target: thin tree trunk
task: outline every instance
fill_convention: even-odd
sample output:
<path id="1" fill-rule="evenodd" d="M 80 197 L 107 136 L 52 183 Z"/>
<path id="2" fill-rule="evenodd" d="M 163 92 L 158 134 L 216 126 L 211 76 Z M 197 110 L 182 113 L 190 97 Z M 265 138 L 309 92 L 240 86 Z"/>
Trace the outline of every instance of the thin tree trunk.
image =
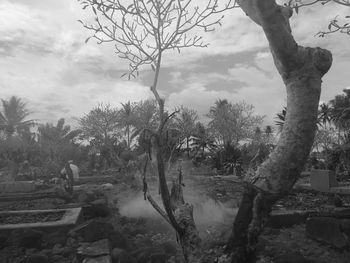
<path id="1" fill-rule="evenodd" d="M 233 230 L 226 251 L 232 254 L 232 262 L 237 263 L 253 262 L 255 248 L 258 238 L 268 219 L 271 208 L 274 203 L 289 192 L 303 169 L 312 146 L 316 129 L 318 106 L 321 88 L 321 78 L 330 69 L 332 57 L 329 51 L 318 48 L 306 48 L 297 45 L 291 33 L 289 19 L 293 11 L 287 7 L 277 5 L 275 0 L 238 0 L 239 4 L 245 13 L 255 22 L 262 27 L 269 42 L 271 52 L 276 66 L 286 86 L 287 92 L 287 110 L 286 120 L 278 144 L 267 160 L 258 167 L 257 171 L 247 176 L 249 186 L 244 193 L 237 216 L 233 225 Z"/>
<path id="2" fill-rule="evenodd" d="M 186 137 L 187 152 L 187 156 L 189 160 L 190 158 L 190 154 L 189 141 L 189 137 Z"/>

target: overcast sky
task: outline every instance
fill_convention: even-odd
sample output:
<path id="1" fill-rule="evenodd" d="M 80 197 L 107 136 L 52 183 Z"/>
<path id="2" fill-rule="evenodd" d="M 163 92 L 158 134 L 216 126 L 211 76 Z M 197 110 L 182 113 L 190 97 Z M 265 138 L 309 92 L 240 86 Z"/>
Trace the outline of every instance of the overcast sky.
<path id="1" fill-rule="evenodd" d="M 149 88 L 152 72 L 147 68 L 137 80 L 129 81 L 119 78 L 125 70 L 125 63 L 114 54 L 112 45 L 97 45 L 96 41 L 84 42 L 90 33 L 77 22 L 78 19 L 89 19 L 91 10 L 83 11 L 76 0 L 0 0 L 0 98 L 7 99 L 13 95 L 23 98 L 32 112 L 32 117 L 42 122 L 56 122 L 61 116 L 72 122 L 75 117 L 80 117 L 101 102 L 118 106 L 123 102 L 152 98 Z M 266 123 L 271 123 L 276 113 L 280 111 L 286 100 L 283 84 L 274 66 L 262 30 L 245 16 L 240 9 L 228 11 L 222 25 L 213 32 L 203 34 L 206 41 L 211 45 L 207 48 L 192 48 L 177 54 L 170 54 L 164 58 L 164 64 L 161 72 L 160 91 L 166 97 L 168 108 L 183 105 L 196 109 L 201 117 L 207 113 L 211 105 L 219 98 L 235 102 L 243 100 L 255 106 L 256 113 L 266 116 Z M 349 71 L 350 67 L 350 36 L 335 34 L 323 38 L 313 37 L 319 30 L 327 28 L 329 21 L 337 15 L 341 16 L 350 15 L 350 9 L 333 4 L 300 10 L 299 15 L 292 16 L 292 27 L 294 35 L 299 44 L 324 47 L 332 51 L 334 61 L 331 70 L 324 78 L 321 100 L 328 101 L 350 85 Z"/>

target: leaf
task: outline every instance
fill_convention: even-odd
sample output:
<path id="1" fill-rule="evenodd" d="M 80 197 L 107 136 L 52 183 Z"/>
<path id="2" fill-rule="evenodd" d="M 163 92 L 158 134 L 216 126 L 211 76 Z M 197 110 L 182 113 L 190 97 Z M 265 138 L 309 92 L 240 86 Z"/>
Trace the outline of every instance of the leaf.
<path id="1" fill-rule="evenodd" d="M 94 6 L 92 6 L 92 9 L 95 15 L 97 15 L 97 14 L 96 10 Z"/>
<path id="2" fill-rule="evenodd" d="M 155 71 L 155 68 L 153 64 L 151 64 L 152 71 Z"/>
<path id="3" fill-rule="evenodd" d="M 85 41 L 86 44 L 90 39 L 92 37 L 88 37 Z"/>

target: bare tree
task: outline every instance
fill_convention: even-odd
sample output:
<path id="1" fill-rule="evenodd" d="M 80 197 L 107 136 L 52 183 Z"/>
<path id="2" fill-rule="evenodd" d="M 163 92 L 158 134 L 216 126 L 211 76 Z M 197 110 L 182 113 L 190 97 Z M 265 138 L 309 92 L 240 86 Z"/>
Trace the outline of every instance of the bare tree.
<path id="1" fill-rule="evenodd" d="M 164 99 L 158 94 L 157 86 L 164 51 L 173 50 L 179 51 L 184 48 L 195 47 L 204 47 L 208 45 L 202 41 L 202 37 L 192 32 L 197 29 L 212 31 L 216 25 L 220 25 L 223 17 L 221 13 L 227 10 L 237 7 L 236 2 L 231 0 L 210 0 L 201 1 L 200 7 L 195 4 L 195 0 L 131 0 L 127 1 L 115 0 L 77 0 L 86 8 L 91 8 L 95 15 L 95 21 L 92 25 L 80 21 L 86 28 L 94 32 L 92 36 L 99 43 L 110 42 L 114 43 L 117 55 L 121 58 L 129 61 L 129 68 L 128 77 L 136 77 L 141 67 L 149 64 L 154 72 L 153 84 L 150 88 L 157 101 L 159 109 L 159 125 L 155 131 L 148 131 L 151 135 L 155 147 L 161 196 L 165 212 L 155 203 L 149 193 L 145 194 L 152 204 L 172 226 L 176 230 L 184 255 L 186 262 L 200 262 L 202 254 L 200 250 L 200 239 L 193 218 L 193 209 L 192 205 L 185 203 L 182 195 L 181 182 L 174 185 L 171 197 L 167 185 L 165 173 L 165 166 L 162 153 L 166 143 L 166 135 L 168 121 L 176 114 L 168 114 L 164 109 Z M 143 188 L 147 191 L 147 187 Z"/>
<path id="2" fill-rule="evenodd" d="M 329 34 L 336 33 L 336 32 L 350 35 L 350 23 L 345 21 L 347 20 L 345 19 L 350 19 L 350 16 L 345 16 L 345 18 L 340 18 L 337 16 L 329 22 L 328 29 L 327 31 L 319 31 L 316 35 L 316 36 L 323 37 Z M 286 6 L 288 6 L 292 8 L 298 13 L 300 8 L 307 6 L 313 5 L 319 3 L 323 5 L 325 5 L 329 3 L 335 3 L 343 6 L 350 7 L 350 1 L 348 0 L 289 0 Z"/>

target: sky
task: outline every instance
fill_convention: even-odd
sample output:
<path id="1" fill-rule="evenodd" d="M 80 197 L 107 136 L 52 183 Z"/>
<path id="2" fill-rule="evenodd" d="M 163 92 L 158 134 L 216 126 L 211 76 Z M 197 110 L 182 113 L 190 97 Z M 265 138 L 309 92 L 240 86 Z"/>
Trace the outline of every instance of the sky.
<path id="1" fill-rule="evenodd" d="M 82 6 L 75 0 L 0 0 L 0 99 L 8 99 L 14 95 L 23 99 L 32 113 L 30 117 L 42 123 L 48 122 L 55 123 L 62 117 L 74 126 L 77 118 L 81 117 L 100 103 L 118 106 L 128 101 L 137 101 L 153 98 L 149 89 L 153 75 L 149 67 L 142 70 L 139 77 L 130 81 L 120 76 L 127 71 L 127 63 L 115 55 L 113 45 L 109 43 L 98 45 L 92 40 L 85 44 L 85 39 L 91 35 L 77 20 L 90 21 L 92 14 L 91 10 L 82 10 Z M 217 99 L 226 99 L 232 102 L 245 101 L 250 104 L 254 105 L 256 114 L 265 115 L 265 124 L 272 124 L 275 116 L 286 103 L 286 95 L 282 80 L 274 66 L 267 42 L 261 28 L 255 24 L 238 8 L 226 12 L 221 26 L 212 32 L 199 32 L 210 45 L 206 48 L 189 48 L 178 53 L 170 52 L 164 55 L 159 84 L 159 91 L 166 100 L 166 104 L 169 110 L 182 105 L 196 110 L 202 119 Z M 345 88 L 350 88 L 350 80 L 348 74 L 350 67 L 350 37 L 342 34 L 334 34 L 321 38 L 314 35 L 321 30 L 326 30 L 330 20 L 337 16 L 342 17 L 350 14 L 350 8 L 330 3 L 324 6 L 320 5 L 305 8 L 291 18 L 291 24 L 294 36 L 299 44 L 326 48 L 333 52 L 333 66 L 323 79 L 321 101 L 328 101 Z"/>

